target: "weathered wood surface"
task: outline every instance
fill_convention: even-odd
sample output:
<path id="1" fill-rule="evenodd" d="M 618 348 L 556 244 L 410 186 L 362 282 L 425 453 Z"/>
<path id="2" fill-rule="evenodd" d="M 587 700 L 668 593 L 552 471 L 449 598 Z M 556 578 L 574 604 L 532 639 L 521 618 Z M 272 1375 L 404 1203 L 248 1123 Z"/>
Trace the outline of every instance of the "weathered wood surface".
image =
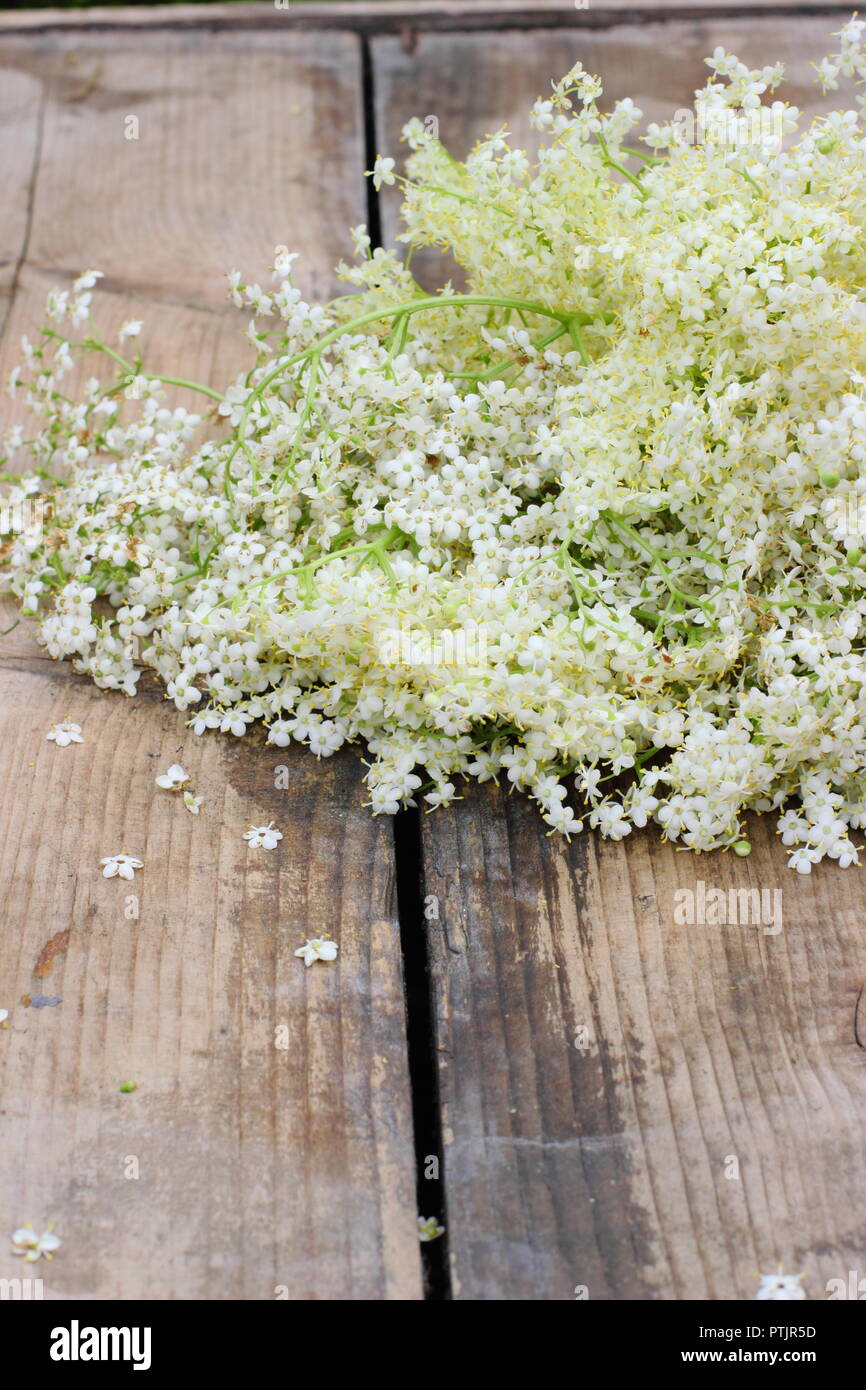
<path id="1" fill-rule="evenodd" d="M 866 978 L 866 871 L 822 867 L 807 881 L 790 872 L 768 821 L 755 829 L 750 860 L 680 854 L 647 832 L 616 846 L 589 835 L 569 845 L 551 837 L 523 799 L 473 786 L 450 812 L 423 817 L 424 891 L 440 918 L 428 921 L 434 987 L 450 1255 L 455 1298 L 483 1298 L 753 1298 L 760 1272 L 805 1270 L 809 1297 L 824 1298 L 826 1280 L 866 1270 L 863 1173 L 866 1154 L 866 1026 L 855 1037 L 855 1008 Z M 812 83 L 811 60 L 829 49 L 830 20 L 802 17 L 791 25 L 749 18 L 625 26 L 602 31 L 482 35 L 420 34 L 413 52 L 390 36 L 373 41 L 379 149 L 393 153 L 406 118 L 436 114 L 441 138 L 461 158 L 477 138 L 506 124 L 518 143 L 532 142 L 525 117 L 532 100 L 577 59 L 604 78 L 607 97 L 633 96 L 650 120 L 686 104 L 707 75 L 701 59 L 719 43 L 756 65 L 782 57 L 791 80 L 786 93 L 805 111 L 833 106 Z M 783 930 L 773 935 L 751 926 L 676 925 L 674 892 L 707 886 L 783 889 Z M 442 277 L 437 255 L 412 260 L 428 285 Z M 398 200 L 389 195 L 383 210 L 386 241 L 396 230 Z"/>
<path id="2" fill-rule="evenodd" d="M 50 8 L 0 15 L 0 29 L 28 31 L 52 28 L 137 28 L 170 27 L 269 28 L 276 25 L 307 28 L 342 27 L 373 33 L 405 28 L 462 29 L 539 25 L 603 27 L 624 14 L 635 24 L 660 14 L 736 14 L 742 11 L 801 14 L 822 10 L 850 13 L 850 8 L 836 0 L 591 0 L 582 8 L 573 0 L 286 0 L 262 0 L 254 4 L 199 4 L 111 6 L 90 6 L 85 11 Z"/>
<path id="3" fill-rule="evenodd" d="M 476 789 L 451 816 L 429 816 L 424 823 L 425 893 L 437 899 L 438 920 L 429 923 L 445 1143 L 444 1166 L 455 1298 L 571 1299 L 582 1286 L 589 1298 L 753 1299 L 761 1271 L 805 1271 L 808 1296 L 822 1299 L 827 1281 L 866 1268 L 866 1232 L 862 1216 L 866 1121 L 866 1029 L 854 1019 L 866 976 L 866 896 L 861 876 L 821 865 L 806 881 L 789 872 L 768 822 L 752 829 L 754 849 L 747 866 L 729 856 L 694 859 L 644 833 L 617 845 L 587 835 L 569 845 L 541 833 L 533 809 L 497 789 Z M 675 891 L 696 888 L 699 879 L 709 887 L 782 889 L 782 927 L 676 925 Z"/>
<path id="4" fill-rule="evenodd" d="M 44 1275 L 47 1297 L 310 1298 L 416 1298 L 421 1295 L 403 997 L 391 826 L 367 818 L 356 759 L 266 749 L 259 738 L 197 740 L 158 695 L 106 696 L 45 658 L 23 624 L 0 640 L 0 760 L 4 786 L 0 1002 L 12 1015 L 3 1031 L 1 1205 L 8 1227 L 56 1220 L 65 1246 Z M 805 1269 L 810 1297 L 823 1298 L 826 1279 L 866 1272 L 864 1221 L 866 899 L 861 872 L 821 868 L 806 882 L 789 873 L 768 823 L 754 829 L 751 860 L 687 857 L 643 833 L 620 844 L 550 839 L 529 805 L 494 788 L 471 788 L 453 809 L 421 820 L 454 1297 L 468 1299 L 753 1297 L 759 1271 Z M 45 290 L 91 263 L 106 271 L 105 324 L 142 316 L 154 368 L 220 383 L 247 361 L 241 322 L 223 300 L 223 271 L 235 264 L 263 276 L 280 242 L 301 250 L 300 279 L 310 293 L 327 294 L 348 225 L 365 219 L 359 40 L 323 28 L 322 5 L 290 7 L 282 34 L 270 6 L 3 13 L 0 43 L 0 372 L 12 365 L 18 336 L 40 322 Z M 605 78 L 608 95 L 636 95 L 650 119 L 686 101 L 717 41 L 749 58 L 787 57 L 804 107 L 810 60 L 845 9 L 823 17 L 650 20 L 652 11 L 732 10 L 707 0 L 596 6 L 572 20 L 561 0 L 535 10 L 564 31 L 492 32 L 524 21 L 526 4 L 447 3 L 409 6 L 335 4 L 324 20 L 369 33 L 377 148 L 396 153 L 399 128 L 411 114 L 437 114 L 443 138 L 459 153 L 503 121 L 523 140 L 528 103 L 579 56 Z M 675 924 L 673 897 L 698 883 L 783 890 L 783 930 Z M 123 916 L 127 885 L 101 879 L 98 859 L 122 848 L 142 856 L 138 921 Z M 198 821 L 152 783 L 155 771 L 181 760 L 206 800 Z M 291 955 L 301 936 L 326 931 L 342 943 L 337 966 L 307 970 Z M 247 851 L 241 831 L 258 820 L 275 820 L 285 837 L 277 853 Z M 85 747 L 57 750 L 43 734 L 66 713 L 85 726 Z M 48 940 L 69 926 L 69 947 L 44 978 L 32 970 Z M 64 1001 L 38 1010 L 19 1002 L 37 991 Z M 140 117 L 139 142 L 123 141 L 125 116 Z M 289 766 L 289 790 L 274 788 L 276 764 Z M 22 1273 L 2 1250 L 0 1278 Z M 394 204 L 383 204 L 385 228 L 394 232 Z M 490 34 L 456 33 L 485 20 Z M 285 1023 L 289 1048 L 273 1045 Z"/>
<path id="5" fill-rule="evenodd" d="M 48 1297 L 195 1298 L 414 1299 L 422 1294 L 391 825 L 363 810 L 359 763 L 349 754 L 324 762 L 253 739 L 196 738 L 159 694 L 105 695 L 44 656 L 23 624 L 0 643 L 0 779 L 7 792 L 2 816 L 0 1002 L 11 1014 L 2 1032 L 1 1230 L 55 1221 L 64 1245 L 53 1265 L 40 1267 Z M 39 326 L 46 290 L 91 264 L 106 272 L 97 312 L 108 330 L 130 317 L 145 318 L 143 345 L 160 370 L 222 384 L 247 362 L 243 318 L 225 304 L 225 271 L 236 264 L 264 279 L 280 242 L 302 251 L 301 280 L 311 292 L 327 294 L 347 225 L 364 217 L 358 40 L 348 35 L 96 35 L 0 42 L 1 289 L 12 301 L 0 350 L 4 376 L 21 332 Z M 183 762 L 206 801 L 197 820 L 152 780 L 172 761 Z M 304 937 L 323 933 L 340 941 L 339 962 L 307 970 L 292 954 Z M 133 885 L 101 878 L 99 860 L 124 848 L 146 862 Z M 285 835 L 276 852 L 251 851 L 241 837 L 248 825 L 271 820 Z M 66 714 L 84 726 L 85 746 L 59 749 L 44 736 Z M 47 941 L 68 927 L 69 946 L 44 979 L 33 967 Z M 0 1278 L 23 1273 L 2 1242 Z M 63 1001 L 37 1010 L 19 1001 L 37 992 Z M 140 116 L 139 140 L 124 139 L 124 117 Z M 274 787 L 277 764 L 289 766 L 288 790 Z"/>

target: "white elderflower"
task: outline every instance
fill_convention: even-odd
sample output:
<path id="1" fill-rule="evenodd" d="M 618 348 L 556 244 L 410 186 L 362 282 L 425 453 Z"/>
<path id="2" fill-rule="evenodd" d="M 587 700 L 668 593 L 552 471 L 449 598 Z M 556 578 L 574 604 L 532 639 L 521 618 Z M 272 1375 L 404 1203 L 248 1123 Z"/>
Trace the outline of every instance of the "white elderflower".
<path id="1" fill-rule="evenodd" d="M 801 1282 L 804 1276 L 800 1274 L 794 1275 L 785 1275 L 780 1265 L 778 1272 L 774 1274 L 760 1275 L 761 1281 L 755 1300 L 786 1301 L 805 1300 L 807 1296 Z"/>
<path id="2" fill-rule="evenodd" d="M 118 333 L 118 341 L 122 344 L 126 339 L 137 337 L 141 332 L 143 326 L 143 322 L 139 320 L 128 320 L 123 324 Z"/>
<path id="3" fill-rule="evenodd" d="M 83 743 L 82 729 L 80 725 L 67 719 L 51 726 L 45 738 L 54 742 L 59 746 L 63 747 L 75 743 Z"/>
<path id="4" fill-rule="evenodd" d="M 8 435 L 19 478 L 0 501 L 8 582 L 52 658 L 67 659 L 99 687 L 132 695 L 147 670 L 196 732 L 252 737 L 261 722 L 271 750 L 302 742 L 319 759 L 363 744 L 370 811 L 390 815 L 415 804 L 444 815 L 466 776 L 531 795 L 549 832 L 622 838 L 647 825 L 683 849 L 748 851 L 746 816 L 773 813 L 793 871 L 856 866 L 866 815 L 866 303 L 866 256 L 857 216 L 866 194 L 863 21 L 845 23 L 816 74 L 840 105 L 808 122 L 784 96 L 780 63 L 752 68 L 720 45 L 692 105 L 669 113 L 641 137 L 642 114 L 630 98 L 604 103 L 601 80 L 576 65 L 531 112 L 541 146 L 532 158 L 497 129 L 460 163 L 441 146 L 435 119 L 409 121 L 405 171 L 386 155 L 372 169 L 375 187 L 401 184 L 406 262 L 354 229 L 356 261 L 338 271 L 355 293 L 320 306 L 302 298 L 289 247 L 274 247 L 273 290 L 234 270 L 228 294 L 246 314 L 251 360 L 232 383 L 191 383 L 180 361 L 164 379 L 136 360 L 124 373 L 95 327 L 97 272 L 50 294 L 48 334 L 25 336 L 12 383 L 36 424 Z M 407 256 L 432 243 L 450 252 L 472 294 L 443 290 L 432 304 L 413 279 Z M 204 400 L 208 415 L 169 405 L 165 387 L 181 384 Z M 193 815 L 201 799 L 169 769 L 161 785 L 182 791 Z M 77 396 L 65 378 L 84 353 L 91 363 Z M 251 847 L 276 847 L 273 825 L 246 832 Z M 136 319 L 121 327 L 121 342 L 138 336 Z M 52 457 L 65 485 L 50 483 Z"/>
<path id="5" fill-rule="evenodd" d="M 395 182 L 395 176 L 393 172 L 395 167 L 395 160 L 390 157 L 378 156 L 374 164 L 373 175 L 374 186 L 378 192 L 383 184 L 392 186 Z"/>
<path id="6" fill-rule="evenodd" d="M 162 789 L 173 790 L 181 788 L 190 778 L 181 765 L 177 764 L 171 764 L 165 773 L 158 775 L 155 779 L 155 784 Z"/>
<path id="7" fill-rule="evenodd" d="M 77 277 L 73 283 L 73 291 L 77 294 L 93 289 L 97 284 L 98 280 L 104 278 L 104 272 L 93 270 L 88 270 L 83 272 Z"/>
<path id="8" fill-rule="evenodd" d="M 202 797 L 194 794 L 189 790 L 183 791 L 183 803 L 186 808 L 191 814 L 198 815 L 203 801 Z"/>
<path id="9" fill-rule="evenodd" d="M 9 1015 L 9 1011 L 4 1008 L 0 1010 L 0 1026 L 6 1025 Z"/>
<path id="10" fill-rule="evenodd" d="M 273 828 L 273 821 L 264 826 L 252 827 L 244 833 L 243 838 L 247 841 L 251 848 L 263 848 L 269 850 L 274 849 L 283 837 L 282 832 Z"/>
<path id="11" fill-rule="evenodd" d="M 417 1220 L 418 1232 L 418 1238 L 423 1244 L 440 1238 L 445 1232 L 445 1227 L 441 1225 L 435 1217 L 426 1218 L 419 1215 Z"/>
<path id="12" fill-rule="evenodd" d="M 129 855 L 123 853 L 103 858 L 100 862 L 103 867 L 103 877 L 108 878 L 118 876 L 127 880 L 133 880 L 135 871 L 144 867 L 143 861 Z"/>
<path id="13" fill-rule="evenodd" d="M 319 937 L 306 940 L 302 946 L 294 952 L 295 957 L 303 958 L 305 964 L 308 968 L 316 961 L 323 961 L 328 962 L 336 959 L 338 952 L 338 944 L 330 939 Z"/>
<path id="14" fill-rule="evenodd" d="M 59 1248 L 61 1241 L 54 1233 L 51 1226 L 39 1236 L 31 1226 L 27 1225 L 15 1231 L 11 1237 L 12 1249 L 13 1254 L 23 1256 L 26 1262 L 37 1262 L 41 1257 L 49 1261 L 53 1259 L 54 1252 Z"/>

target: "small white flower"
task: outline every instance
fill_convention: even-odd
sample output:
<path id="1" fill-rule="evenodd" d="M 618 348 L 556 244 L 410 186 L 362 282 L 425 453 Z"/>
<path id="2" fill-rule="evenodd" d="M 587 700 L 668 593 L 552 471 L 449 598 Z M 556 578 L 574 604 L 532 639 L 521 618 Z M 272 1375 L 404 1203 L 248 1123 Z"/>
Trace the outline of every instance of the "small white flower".
<path id="1" fill-rule="evenodd" d="M 12 1236 L 12 1252 L 16 1255 L 23 1255 L 27 1262 L 37 1262 L 41 1256 L 50 1261 L 53 1257 L 53 1253 L 62 1243 L 50 1228 L 38 1236 L 30 1225 L 15 1231 Z"/>
<path id="2" fill-rule="evenodd" d="M 179 788 L 190 779 L 182 766 L 178 764 L 173 764 L 168 768 L 167 772 L 156 777 L 155 782 L 158 787 L 168 790 L 175 790 Z"/>
<path id="3" fill-rule="evenodd" d="M 80 293 L 87 290 L 93 289 L 99 279 L 104 278 L 104 273 L 99 271 L 88 269 L 79 275 L 73 284 L 73 289 L 75 293 Z"/>
<path id="4" fill-rule="evenodd" d="M 440 1225 L 436 1217 L 425 1218 L 419 1215 L 418 1220 L 418 1238 L 423 1243 L 432 1241 L 442 1236 L 445 1232 L 445 1227 Z"/>
<path id="5" fill-rule="evenodd" d="M 190 790 L 185 790 L 183 794 L 183 802 L 186 808 L 191 814 L 198 815 L 200 811 L 200 807 L 203 801 L 203 797 L 195 795 Z"/>
<path id="6" fill-rule="evenodd" d="M 58 746 L 67 746 L 71 743 L 83 743 L 81 726 L 67 719 L 52 725 L 46 736 L 47 740 L 55 741 Z"/>
<path id="7" fill-rule="evenodd" d="M 118 333 L 118 341 L 122 343 L 128 338 L 136 337 L 140 334 L 143 324 L 141 320 L 129 320 L 124 323 Z"/>
<path id="8" fill-rule="evenodd" d="M 310 966 L 317 960 L 328 962 L 336 959 L 338 952 L 338 944 L 326 938 L 313 938 L 305 941 L 304 945 L 294 952 L 294 956 L 303 958 L 306 966 Z"/>
<path id="9" fill-rule="evenodd" d="M 0 1027 L 5 1023 L 9 1016 L 9 1013 L 7 1009 L 3 1008 L 4 1009 L 0 1009 Z"/>
<path id="10" fill-rule="evenodd" d="M 100 861 L 103 866 L 103 876 L 107 878 L 118 876 L 128 880 L 133 880 L 135 870 L 143 868 L 143 861 L 125 854 L 120 854 L 106 857 Z"/>
<path id="11" fill-rule="evenodd" d="M 805 1290 L 801 1287 L 802 1274 L 792 1275 L 784 1275 L 780 1266 L 777 1273 L 773 1274 L 761 1275 L 761 1283 L 755 1300 L 786 1301 L 805 1300 L 807 1296 Z"/>
<path id="12" fill-rule="evenodd" d="M 378 156 L 375 162 L 373 172 L 373 183 L 377 191 L 381 189 L 382 185 L 393 185 L 395 181 L 395 176 L 393 172 L 395 165 L 395 160 L 390 157 Z"/>
<path id="13" fill-rule="evenodd" d="M 273 849 L 283 837 L 280 831 L 273 828 L 273 821 L 266 826 L 251 827 L 248 831 L 244 833 L 243 837 L 249 844 L 253 848 Z"/>

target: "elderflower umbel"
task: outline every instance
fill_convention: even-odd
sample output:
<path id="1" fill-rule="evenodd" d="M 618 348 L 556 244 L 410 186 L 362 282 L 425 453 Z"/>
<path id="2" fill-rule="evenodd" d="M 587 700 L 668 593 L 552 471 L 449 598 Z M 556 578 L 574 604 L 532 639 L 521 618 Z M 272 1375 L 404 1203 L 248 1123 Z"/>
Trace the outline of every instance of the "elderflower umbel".
<path id="1" fill-rule="evenodd" d="M 326 938 L 318 938 L 309 939 L 298 949 L 293 953 L 297 957 L 303 958 L 305 964 L 308 968 L 316 961 L 330 962 L 336 959 L 338 952 L 338 944 Z"/>
<path id="2" fill-rule="evenodd" d="M 356 259 L 338 272 L 357 293 L 315 306 L 292 281 L 292 253 L 277 247 L 270 287 L 231 272 L 229 297 L 252 316 L 250 369 L 220 389 L 154 373 L 110 348 L 92 317 L 95 270 L 50 295 L 45 332 L 25 338 L 9 385 L 36 425 L 4 436 L 18 476 L 4 502 L 46 501 L 44 525 L 14 535 L 5 550 L 9 582 L 48 650 L 105 689 L 134 695 L 142 669 L 152 670 L 196 734 L 244 735 L 259 720 L 276 748 L 304 742 L 319 758 L 363 742 L 372 813 L 448 806 L 465 777 L 500 781 L 533 797 L 552 832 L 622 838 L 651 822 L 679 846 L 746 853 L 746 813 L 774 813 L 794 871 L 858 862 L 854 834 L 866 826 L 866 248 L 866 132 L 863 96 L 808 122 L 779 96 L 783 66 L 750 67 L 719 46 L 691 111 L 648 125 L 629 98 L 604 106 L 601 80 L 577 63 L 530 112 L 541 146 L 533 157 L 496 131 L 459 164 L 420 119 L 407 124 L 408 163 L 378 157 L 372 182 L 401 187 L 404 249 L 446 248 L 461 266 L 467 292 L 425 295 L 394 251 L 374 249 L 364 227 L 350 233 Z M 865 24 L 852 19 L 815 71 L 827 91 L 866 77 Z M 73 399 L 64 379 L 81 359 L 101 365 Z M 166 385 L 199 393 L 203 414 L 167 403 Z M 246 833 L 250 844 L 274 846 L 278 833 L 265 826 Z M 219 418 L 216 438 L 201 432 L 204 408 Z"/>

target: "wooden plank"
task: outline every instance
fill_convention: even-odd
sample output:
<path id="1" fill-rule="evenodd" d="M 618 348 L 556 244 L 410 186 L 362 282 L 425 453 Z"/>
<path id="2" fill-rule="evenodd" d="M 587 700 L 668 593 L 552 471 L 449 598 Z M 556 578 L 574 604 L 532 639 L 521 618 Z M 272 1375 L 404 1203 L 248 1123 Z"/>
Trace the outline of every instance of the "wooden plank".
<path id="1" fill-rule="evenodd" d="M 8 69 L 2 73 L 0 85 L 0 131 L 4 132 L 0 145 L 0 186 L 5 191 L 0 207 L 0 335 L 3 329 L 19 275 L 29 230 L 33 184 L 40 138 L 42 113 L 42 92 L 40 83 L 26 73 Z"/>
<path id="2" fill-rule="evenodd" d="M 851 9 L 837 0 L 636 0 L 592 0 L 582 9 L 572 0 L 542 0 L 537 5 L 528 0 L 362 0 L 291 0 L 285 6 L 263 0 L 259 3 L 144 5 L 121 7 L 93 6 L 84 11 L 49 8 L 0 14 L 0 31 L 24 32 L 54 29 L 138 29 L 167 27 L 176 32 L 184 28 L 228 29 L 233 28 L 345 28 L 368 33 L 397 32 L 408 29 L 491 30 L 507 27 L 558 27 L 572 24 L 601 28 L 626 15 L 630 23 L 641 23 L 660 15 L 736 14 L 742 12 L 778 14 L 807 14 L 824 9 L 846 15 Z"/>
<path id="3" fill-rule="evenodd" d="M 472 785 L 452 809 L 422 818 L 424 878 L 429 946 L 444 1134 L 444 1176 L 454 1297 L 468 1299 L 754 1298 L 760 1271 L 805 1271 L 809 1297 L 824 1298 L 826 1281 L 865 1267 L 862 1169 L 866 1152 L 866 1027 L 855 1037 L 855 1011 L 866 977 L 864 873 L 822 866 L 806 881 L 789 871 L 768 820 L 749 833 L 755 847 L 749 860 L 679 854 L 648 831 L 617 845 L 586 834 L 570 845 L 551 836 L 525 799 Z M 506 123 L 519 143 L 528 142 L 525 114 L 534 96 L 578 58 L 603 76 L 608 97 L 633 95 L 651 120 L 683 104 L 703 78 L 702 58 L 721 42 L 747 61 L 787 60 L 797 105 L 817 109 L 809 62 L 823 50 L 829 23 L 813 17 L 790 29 L 761 20 L 674 22 L 600 32 L 480 36 L 422 34 L 413 53 L 387 36 L 372 44 L 380 149 L 394 154 L 399 127 L 410 115 L 436 114 L 445 143 L 462 156 L 478 137 Z M 782 889 L 785 927 L 775 936 L 751 927 L 677 926 L 673 893 L 701 881 L 716 887 Z M 386 241 L 397 231 L 394 199 L 384 203 Z M 439 282 L 442 269 L 429 257 L 422 277 Z"/>
<path id="4" fill-rule="evenodd" d="M 855 1011 L 866 980 L 865 891 L 862 875 L 822 865 L 807 880 L 790 873 L 767 820 L 749 831 L 755 848 L 747 866 L 729 856 L 689 857 L 644 832 L 619 845 L 588 835 L 571 844 L 541 834 L 536 812 L 522 799 L 491 788 L 474 788 L 458 807 L 424 820 L 424 891 L 438 900 L 439 921 L 428 922 L 445 1142 L 443 1162 L 454 1297 L 468 1299 L 751 1299 L 762 1271 L 805 1271 L 808 1297 L 824 1298 L 826 1281 L 865 1267 L 866 1237 L 861 1219 L 866 1133 L 866 1054 L 855 1038 Z M 675 890 L 697 890 L 698 880 L 721 889 L 752 887 L 782 890 L 783 928 L 777 935 L 752 926 L 681 926 L 674 923 Z"/>
<path id="5" fill-rule="evenodd" d="M 11 1016 L 0 1036 L 4 1130 L 0 1172 L 8 1228 L 55 1221 L 64 1245 L 53 1265 L 40 1267 L 48 1297 L 416 1299 L 422 1294 L 400 950 L 390 824 L 370 819 L 354 754 L 319 763 L 305 751 L 267 749 L 262 736 L 196 739 L 175 709 L 146 689 L 133 700 L 101 693 L 40 654 L 24 625 L 1 640 L 0 759 L 5 787 L 0 872 L 5 886 L 0 934 L 0 1000 Z M 105 269 L 107 292 L 96 311 L 106 326 L 143 316 L 155 367 L 219 384 L 248 361 L 243 319 L 224 304 L 224 271 L 235 263 L 265 276 L 281 241 L 303 252 L 307 289 L 324 291 L 346 226 L 363 218 L 359 42 L 350 35 L 217 35 L 204 46 L 188 36 L 88 34 L 0 43 L 0 66 L 38 87 L 45 115 L 27 239 L 20 216 L 4 212 L 0 235 L 24 263 L 0 354 L 8 368 L 19 332 L 38 326 L 45 290 L 89 264 Z M 198 820 L 154 784 L 154 775 L 175 760 L 185 764 L 205 802 Z M 303 937 L 320 933 L 340 941 L 339 961 L 307 970 L 293 954 Z M 133 885 L 101 877 L 99 859 L 124 848 L 146 862 Z M 44 738 L 50 724 L 66 714 L 84 726 L 86 745 L 61 750 Z M 248 849 L 242 831 L 273 819 L 285 837 L 273 853 Z M 46 942 L 69 927 L 68 949 L 43 979 L 32 972 Z M 21 139 L 16 210 L 33 145 Z M 140 141 L 123 140 L 123 117 L 141 115 Z M 20 1276 L 21 1266 L 2 1245 L 0 1277 Z M 37 993 L 63 1001 L 40 1009 L 20 1003 Z M 138 898 L 138 918 L 124 916 L 128 890 Z M 288 791 L 274 785 L 278 765 L 289 767 Z"/>
<path id="6" fill-rule="evenodd" d="M 83 259 L 105 272 L 102 292 L 120 289 L 149 298 L 228 312 L 225 276 L 237 265 L 266 277 L 277 245 L 290 243 L 301 252 L 297 278 L 305 292 L 324 298 L 338 289 L 331 268 L 350 245 L 346 228 L 363 214 L 365 193 L 358 41 L 347 35 L 249 32 L 213 35 L 203 45 L 194 35 L 154 33 L 42 36 L 32 39 L 4 38 L 1 57 L 3 86 L 9 72 L 45 84 L 50 94 L 34 191 L 28 265 L 51 275 L 76 275 Z"/>
<path id="7" fill-rule="evenodd" d="M 292 1299 L 412 1298 L 420 1292 L 398 934 L 393 900 L 390 827 L 360 808 L 357 762 L 350 753 L 318 765 L 305 751 L 267 749 L 261 740 L 197 739 L 159 697 L 106 697 L 57 668 L 42 675 L 4 671 L 0 677 L 0 759 L 4 784 L 17 790 L 7 803 L 0 872 L 5 883 L 0 978 L 12 1024 L 2 1033 L 4 1138 L 0 1174 L 8 1221 L 56 1222 L 64 1249 L 44 1274 L 51 1296 L 102 1298 L 274 1298 L 281 1285 Z M 205 803 L 197 820 L 152 781 L 173 760 L 185 765 Z M 304 937 L 328 933 L 341 944 L 336 965 L 308 969 L 292 954 Z M 99 859 L 124 848 L 146 862 L 133 885 L 101 878 Z M 241 837 L 247 826 L 272 820 L 285 834 L 277 852 L 251 851 Z M 86 745 L 60 750 L 44 738 L 49 724 L 68 715 L 84 727 Z M 34 964 L 48 939 L 70 927 L 69 950 L 45 979 L 34 976 Z M 35 993 L 63 999 L 57 1007 L 23 1008 L 20 1000 Z M 0 1258 L 2 1277 L 22 1272 L 4 1245 Z M 277 764 L 289 767 L 289 790 L 274 789 Z M 118 1091 L 128 1079 L 140 1087 L 133 1095 Z"/>

